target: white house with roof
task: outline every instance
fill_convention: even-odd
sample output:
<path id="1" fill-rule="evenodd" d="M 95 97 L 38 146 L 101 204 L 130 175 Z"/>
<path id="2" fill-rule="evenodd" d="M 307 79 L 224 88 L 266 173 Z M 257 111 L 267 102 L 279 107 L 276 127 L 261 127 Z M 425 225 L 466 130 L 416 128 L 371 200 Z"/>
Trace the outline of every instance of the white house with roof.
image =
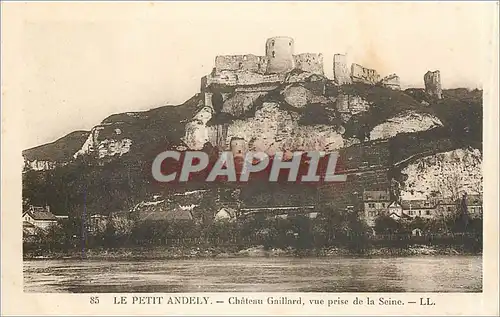
<path id="1" fill-rule="evenodd" d="M 403 200 L 402 203 L 402 208 L 404 213 L 413 218 L 418 217 L 426 219 L 430 219 L 437 218 L 438 215 L 436 205 L 431 202 L 432 201 L 426 200 Z"/>
<path id="2" fill-rule="evenodd" d="M 32 206 L 22 214 L 23 223 L 23 227 L 28 228 L 33 228 L 47 229 L 51 226 L 57 224 L 58 219 L 55 215 L 50 212 L 49 206 L 43 207 L 36 207 Z"/>
<path id="3" fill-rule="evenodd" d="M 482 195 L 467 195 L 466 200 L 467 210 L 468 214 L 471 218 L 475 218 L 482 217 L 483 213 L 483 202 Z"/>

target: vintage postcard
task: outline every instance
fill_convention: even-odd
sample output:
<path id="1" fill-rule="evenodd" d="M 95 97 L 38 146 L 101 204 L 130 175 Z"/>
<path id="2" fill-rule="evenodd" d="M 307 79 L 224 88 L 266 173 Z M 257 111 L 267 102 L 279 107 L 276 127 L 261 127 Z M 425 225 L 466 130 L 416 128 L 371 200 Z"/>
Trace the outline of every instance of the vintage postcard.
<path id="1" fill-rule="evenodd" d="M 2 158 L 1 241 L 3 315 L 138 315 L 459 315 L 498 315 L 498 2 L 166 2 L 2 2 Z"/>

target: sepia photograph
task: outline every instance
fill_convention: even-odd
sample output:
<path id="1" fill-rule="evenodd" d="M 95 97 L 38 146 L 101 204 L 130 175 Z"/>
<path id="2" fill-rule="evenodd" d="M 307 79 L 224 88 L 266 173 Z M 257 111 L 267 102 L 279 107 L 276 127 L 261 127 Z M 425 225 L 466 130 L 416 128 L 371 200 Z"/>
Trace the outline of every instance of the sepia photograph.
<path id="1" fill-rule="evenodd" d="M 426 3 L 406 2 L 332 2 L 210 3 L 200 10 L 198 2 L 96 3 L 9 3 L 11 16 L 17 11 L 24 16 L 16 34 L 16 66 L 9 82 L 2 78 L 2 93 L 17 90 L 19 169 L 12 168 L 21 181 L 19 208 L 7 211 L 18 223 L 20 235 L 2 238 L 2 245 L 16 239 L 22 259 L 22 289 L 24 293 L 232 293 L 226 304 L 253 304 L 256 300 L 240 293 L 278 293 L 267 304 L 298 304 L 287 293 L 483 293 L 483 252 L 487 217 L 498 217 L 497 205 L 486 205 L 484 174 L 495 172 L 484 169 L 485 86 L 492 81 L 484 72 L 485 5 L 471 2 Z"/>

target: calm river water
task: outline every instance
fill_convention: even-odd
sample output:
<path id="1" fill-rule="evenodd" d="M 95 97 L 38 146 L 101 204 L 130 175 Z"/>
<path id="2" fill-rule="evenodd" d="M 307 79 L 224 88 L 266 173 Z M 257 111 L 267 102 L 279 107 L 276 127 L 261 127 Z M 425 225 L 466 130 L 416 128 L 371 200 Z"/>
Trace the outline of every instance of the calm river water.
<path id="1" fill-rule="evenodd" d="M 371 258 L 235 258 L 172 260 L 117 261 L 88 260 L 37 260 L 24 262 L 24 288 L 26 292 L 65 292 L 74 293 L 97 292 L 337 292 L 482 292 L 482 256 L 419 256 L 417 257 Z"/>

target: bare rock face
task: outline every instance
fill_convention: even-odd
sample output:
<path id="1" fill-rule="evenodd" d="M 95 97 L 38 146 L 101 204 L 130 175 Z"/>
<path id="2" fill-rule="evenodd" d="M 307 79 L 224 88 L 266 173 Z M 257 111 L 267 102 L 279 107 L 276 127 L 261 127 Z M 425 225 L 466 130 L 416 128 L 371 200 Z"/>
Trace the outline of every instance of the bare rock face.
<path id="1" fill-rule="evenodd" d="M 315 82 L 323 82 L 327 79 L 324 76 L 317 74 L 309 72 L 303 71 L 294 71 L 287 73 L 284 79 L 284 83 L 290 83 L 288 84 L 294 83 Z"/>
<path id="2" fill-rule="evenodd" d="M 79 150 L 74 154 L 74 158 L 83 155 L 95 155 L 96 158 L 101 159 L 106 157 L 121 156 L 129 152 L 133 142 L 128 138 L 121 137 L 122 131 L 118 128 L 112 128 L 112 124 L 103 124 L 93 128 L 88 138 Z M 106 131 L 106 136 L 101 135 L 103 131 Z"/>
<path id="3" fill-rule="evenodd" d="M 370 140 L 383 139 L 393 137 L 400 133 L 424 131 L 443 125 L 441 121 L 438 118 L 426 113 L 418 113 L 411 111 L 406 111 L 399 114 L 374 127 L 370 133 Z"/>
<path id="4" fill-rule="evenodd" d="M 186 125 L 186 131 L 184 136 L 183 141 L 188 147 L 194 150 L 201 150 L 206 142 L 210 142 L 210 137 L 212 133 L 211 128 L 206 125 L 208 121 L 212 118 L 213 114 L 213 109 L 205 105 Z"/>
<path id="5" fill-rule="evenodd" d="M 440 74 L 440 70 L 435 70 L 437 71 L 428 71 L 424 76 L 425 90 L 427 94 L 438 99 L 442 99 L 442 92 Z"/>
<path id="6" fill-rule="evenodd" d="M 127 138 L 119 140 L 113 139 L 105 139 L 98 143 L 98 158 L 100 159 L 105 157 L 118 155 L 119 156 L 129 152 L 133 141 Z"/>
<path id="7" fill-rule="evenodd" d="M 39 160 L 35 160 L 31 161 L 25 161 L 25 164 L 29 166 L 30 169 L 39 171 L 40 170 L 48 170 L 53 169 L 57 166 L 56 162 Z"/>
<path id="8" fill-rule="evenodd" d="M 320 150 L 329 152 L 344 146 L 344 140 L 337 127 L 328 125 L 299 125 L 300 114 L 294 112 L 281 109 L 279 104 L 272 102 L 266 102 L 255 112 L 255 117 L 235 120 L 229 123 L 208 126 L 202 122 L 208 122 L 209 110 L 204 108 L 195 116 L 196 119 L 187 123 L 185 142 L 191 149 L 201 149 L 207 141 L 223 150 L 229 150 L 230 140 L 239 139 L 244 140 L 246 149 L 250 151 L 260 151 L 272 155 L 279 151 L 295 151 Z"/>
<path id="9" fill-rule="evenodd" d="M 356 95 L 339 94 L 336 100 L 336 108 L 342 115 L 346 114 L 347 121 L 352 115 L 367 111 L 371 105 L 368 101 L 361 97 Z"/>
<path id="10" fill-rule="evenodd" d="M 257 100 L 267 94 L 267 92 L 239 92 L 236 93 L 225 101 L 222 108 L 222 112 L 231 114 L 236 117 L 238 117 L 242 115 L 251 109 L 254 105 Z"/>
<path id="11" fill-rule="evenodd" d="M 482 193 L 482 155 L 479 149 L 466 148 L 468 149 L 459 149 L 447 152 L 440 153 L 422 158 L 412 163 L 402 170 L 402 173 L 408 176 L 402 189 L 402 199 L 406 200 L 421 199 L 425 199 L 433 193 L 439 193 L 439 196 L 457 198 L 461 192 L 466 192 L 469 194 L 478 194 Z"/>
<path id="12" fill-rule="evenodd" d="M 296 85 L 291 85 L 284 89 L 283 94 L 284 100 L 290 105 L 296 108 L 304 108 L 308 104 L 317 103 L 326 104 L 331 102 L 330 99 L 323 96 L 317 95 L 313 93 L 305 87 Z"/>

